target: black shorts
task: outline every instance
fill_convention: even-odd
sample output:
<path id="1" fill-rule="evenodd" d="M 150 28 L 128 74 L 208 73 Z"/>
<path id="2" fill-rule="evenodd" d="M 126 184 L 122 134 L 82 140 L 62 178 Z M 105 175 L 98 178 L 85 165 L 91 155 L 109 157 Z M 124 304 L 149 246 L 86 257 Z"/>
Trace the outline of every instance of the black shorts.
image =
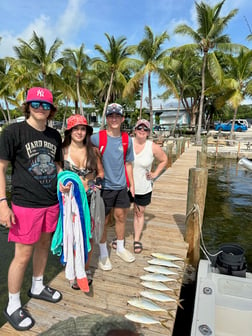
<path id="1" fill-rule="evenodd" d="M 127 188 L 120 190 L 103 190 L 101 191 L 101 195 L 103 199 L 105 207 L 105 215 L 108 215 L 111 209 L 114 208 L 128 208 L 130 207 L 130 203 L 128 195 Z"/>
<path id="2" fill-rule="evenodd" d="M 152 192 L 149 192 L 149 193 L 141 195 L 139 194 L 135 194 L 135 197 L 134 202 L 138 205 L 142 206 L 146 206 L 150 204 L 151 202 Z"/>

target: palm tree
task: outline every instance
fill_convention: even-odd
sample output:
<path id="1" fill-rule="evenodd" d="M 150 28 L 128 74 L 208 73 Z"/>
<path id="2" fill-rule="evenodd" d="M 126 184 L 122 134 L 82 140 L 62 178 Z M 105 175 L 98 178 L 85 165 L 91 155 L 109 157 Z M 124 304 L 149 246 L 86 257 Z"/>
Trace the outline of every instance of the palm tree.
<path id="1" fill-rule="evenodd" d="M 140 69 L 135 75 L 129 82 L 127 86 L 124 94 L 130 92 L 136 88 L 143 80 L 146 74 L 147 75 L 148 95 L 148 100 L 150 115 L 150 119 L 151 135 L 152 137 L 153 119 L 152 94 L 151 77 L 152 73 L 159 74 L 160 67 L 164 58 L 167 54 L 167 50 L 162 50 L 162 46 L 169 37 L 166 31 L 160 35 L 154 36 L 153 32 L 149 26 L 145 26 L 144 30 L 145 34 L 144 38 L 136 47 L 135 51 L 139 55 L 141 60 L 139 64 Z"/>
<path id="2" fill-rule="evenodd" d="M 33 31 L 33 36 L 29 42 L 19 39 L 17 40 L 20 42 L 20 46 L 15 46 L 14 50 L 17 55 L 19 59 L 18 62 L 26 66 L 32 74 L 35 80 L 39 86 L 42 81 L 42 85 L 45 87 L 52 83 L 53 77 L 57 72 L 58 70 L 62 68 L 62 64 L 56 59 L 59 48 L 62 44 L 62 41 L 55 39 L 55 40 L 47 52 L 46 43 L 43 37 L 38 37 L 37 33 Z"/>
<path id="3" fill-rule="evenodd" d="M 196 3 L 197 19 L 199 28 L 196 30 L 194 30 L 190 27 L 184 24 L 178 25 L 174 32 L 180 34 L 189 35 L 193 39 L 195 43 L 183 47 L 188 47 L 200 50 L 203 54 L 202 70 L 201 79 L 201 92 L 199 114 L 198 121 L 198 125 L 196 137 L 196 143 L 200 144 L 201 140 L 201 136 L 200 138 L 202 121 L 202 120 L 205 90 L 205 73 L 207 65 L 208 55 L 209 51 L 217 49 L 225 51 L 231 51 L 236 45 L 231 44 L 228 35 L 222 35 L 223 30 L 227 25 L 231 18 L 235 16 L 239 9 L 235 9 L 231 11 L 225 17 L 220 17 L 220 12 L 225 1 L 223 0 L 212 7 L 204 2 Z"/>
<path id="4" fill-rule="evenodd" d="M 159 73 L 160 75 L 159 84 L 168 88 L 160 97 L 166 99 L 173 95 L 178 101 L 178 105 L 177 112 L 174 125 L 173 124 L 172 135 L 174 136 L 175 131 L 178 120 L 180 110 L 181 102 L 185 109 L 189 112 L 190 120 L 190 126 L 195 125 L 195 117 L 193 105 L 195 104 L 198 105 L 198 94 L 199 66 L 198 57 L 192 52 L 189 53 L 184 51 L 179 52 L 181 53 L 176 53 L 173 55 L 165 57 L 162 68 Z M 186 99 L 190 99 L 190 103 L 189 105 Z M 190 108 L 188 111 L 188 104 Z"/>
<path id="5" fill-rule="evenodd" d="M 79 102 L 80 114 L 84 115 L 82 103 L 82 99 L 83 95 L 88 102 L 90 99 L 88 89 L 88 85 L 85 85 L 85 79 L 88 77 L 90 61 L 90 57 L 83 51 L 85 47 L 83 43 L 78 49 L 65 49 L 62 53 L 64 58 L 63 60 L 64 68 L 62 72 L 63 75 L 68 77 L 72 75 L 75 76 L 75 84 L 78 101 Z"/>
<path id="6" fill-rule="evenodd" d="M 13 60 L 12 58 L 3 58 L 5 59 L 0 59 L 0 99 L 4 102 L 5 106 L 5 110 L 2 104 L 1 102 L 0 105 L 0 109 L 6 122 L 10 122 L 11 120 L 11 115 L 10 113 L 9 104 L 16 105 L 16 101 L 14 96 L 14 92 L 15 92 L 13 83 L 11 80 L 10 71 L 11 73 L 11 64 Z"/>
<path id="7" fill-rule="evenodd" d="M 111 99 L 111 94 L 113 90 L 114 83 L 117 82 L 117 85 L 121 85 L 123 89 L 127 82 L 126 76 L 128 76 L 131 67 L 132 61 L 129 57 L 133 52 L 130 47 L 126 45 L 126 37 L 120 37 L 116 39 L 114 36 L 109 36 L 109 34 L 105 33 L 109 46 L 108 50 L 104 50 L 100 45 L 96 44 L 95 48 L 101 55 L 101 57 L 97 57 L 93 59 L 93 66 L 96 71 L 101 74 L 104 74 L 104 78 L 109 80 L 108 87 L 106 91 L 105 98 L 105 102 L 103 110 L 101 128 L 104 128 L 105 122 L 105 114 L 108 104 Z"/>
<path id="8" fill-rule="evenodd" d="M 232 55 L 226 55 L 226 66 L 225 71 L 216 71 L 215 67 L 211 72 L 212 65 L 211 64 L 210 71 L 216 81 L 217 85 L 210 88 L 206 91 L 206 94 L 217 95 L 215 102 L 217 108 L 221 108 L 226 103 L 232 106 L 234 112 L 231 130 L 230 135 L 230 139 L 233 139 L 234 126 L 237 115 L 238 109 L 244 99 L 252 96 L 252 51 L 250 50 L 245 51 L 242 49 L 237 57 L 233 57 Z"/>

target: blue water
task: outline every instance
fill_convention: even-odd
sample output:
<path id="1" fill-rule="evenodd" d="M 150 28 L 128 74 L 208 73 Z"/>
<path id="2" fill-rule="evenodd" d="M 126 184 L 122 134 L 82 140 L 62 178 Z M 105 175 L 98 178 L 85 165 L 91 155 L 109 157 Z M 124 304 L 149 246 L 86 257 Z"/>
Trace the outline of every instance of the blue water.
<path id="1" fill-rule="evenodd" d="M 244 249 L 249 272 L 252 272 L 252 171 L 249 171 L 239 166 L 236 160 L 222 160 L 209 162 L 207 195 L 206 198 L 205 208 L 202 231 L 205 244 L 208 250 L 212 253 L 216 252 L 221 244 L 226 243 L 234 243 L 239 245 Z"/>

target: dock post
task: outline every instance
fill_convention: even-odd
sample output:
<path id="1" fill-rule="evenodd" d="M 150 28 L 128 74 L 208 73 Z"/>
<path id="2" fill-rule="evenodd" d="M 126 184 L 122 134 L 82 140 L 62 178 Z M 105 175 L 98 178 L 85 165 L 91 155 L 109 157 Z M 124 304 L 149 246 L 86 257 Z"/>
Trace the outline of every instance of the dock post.
<path id="1" fill-rule="evenodd" d="M 202 151 L 197 151 L 196 167 L 199 168 L 206 168 L 207 166 L 207 153 L 206 153 Z"/>
<path id="2" fill-rule="evenodd" d="M 189 171 L 188 192 L 187 196 L 186 227 L 186 232 L 185 241 L 189 244 L 188 251 L 189 264 L 193 266 L 196 270 L 200 257 L 200 233 L 201 231 L 204 213 L 205 201 L 207 188 L 208 170 L 207 168 L 191 168 Z"/>
<path id="3" fill-rule="evenodd" d="M 237 157 L 238 160 L 240 156 L 240 140 L 238 143 Z"/>
<path id="4" fill-rule="evenodd" d="M 167 168 L 171 167 L 172 165 L 172 157 L 173 143 L 169 143 L 171 144 L 167 144 L 167 145 L 166 149 L 167 148 L 166 152 L 168 159 Z"/>

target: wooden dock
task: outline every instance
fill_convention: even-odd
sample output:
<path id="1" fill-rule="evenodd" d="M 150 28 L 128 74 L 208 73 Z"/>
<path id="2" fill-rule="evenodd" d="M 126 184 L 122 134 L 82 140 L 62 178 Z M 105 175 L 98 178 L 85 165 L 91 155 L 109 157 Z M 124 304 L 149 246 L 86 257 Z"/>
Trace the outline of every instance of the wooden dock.
<path id="1" fill-rule="evenodd" d="M 140 312 L 145 313 L 155 318 L 159 321 L 167 320 L 166 328 L 161 324 L 148 325 L 144 324 L 138 325 L 139 332 L 146 336 L 172 335 L 177 309 L 177 302 L 166 303 L 157 302 L 161 307 L 166 308 L 169 312 L 160 313 L 141 310 L 127 304 L 128 300 L 139 295 L 144 288 L 141 284 L 140 276 L 147 273 L 143 268 L 149 265 L 147 261 L 151 258 L 151 253 L 158 252 L 177 255 L 185 259 L 187 255 L 188 245 L 184 240 L 185 230 L 187 198 L 188 180 L 189 169 L 196 166 L 197 147 L 191 146 L 185 148 L 185 152 L 173 164 L 155 183 L 151 205 L 147 207 L 146 212 L 145 224 L 142 239 L 144 249 L 142 253 L 136 255 L 135 263 L 127 264 L 117 257 L 114 250 L 111 250 L 111 261 L 114 269 L 106 273 L 97 268 L 98 258 L 98 250 L 96 246 L 91 265 L 94 276 L 92 290 L 88 295 L 79 291 L 75 291 L 70 288 L 63 271 L 52 280 L 50 285 L 62 292 L 63 298 L 59 303 L 53 304 L 34 299 L 29 300 L 27 307 L 37 323 L 30 331 L 20 332 L 15 330 L 7 323 L 0 328 L 0 336 L 9 335 L 13 336 L 18 335 L 38 335 L 49 328 L 54 324 L 65 319 L 90 314 L 99 314 L 107 316 L 118 314 L 124 315 L 130 312 Z M 176 262 L 182 267 L 178 275 L 173 276 L 177 281 L 165 284 L 174 289 L 170 295 L 178 302 L 179 298 L 183 275 L 184 262 Z M 132 209 L 128 217 L 126 231 L 126 247 L 133 251 L 133 234 Z M 109 227 L 109 242 L 114 236 L 114 227 Z"/>

